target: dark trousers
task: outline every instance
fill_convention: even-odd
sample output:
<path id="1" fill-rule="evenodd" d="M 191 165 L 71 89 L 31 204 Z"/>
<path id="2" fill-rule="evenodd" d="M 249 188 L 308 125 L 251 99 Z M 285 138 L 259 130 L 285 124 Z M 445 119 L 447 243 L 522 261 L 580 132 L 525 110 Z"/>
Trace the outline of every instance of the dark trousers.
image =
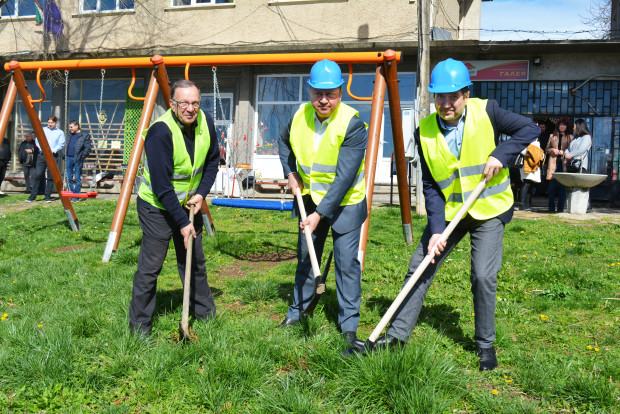
<path id="1" fill-rule="evenodd" d="M 488 348 L 492 346 L 495 339 L 495 317 L 497 276 L 502 264 L 502 259 L 504 224 L 500 219 L 494 218 L 484 221 L 475 220 L 469 215 L 462 219 L 448 238 L 446 247 L 440 256 L 435 256 L 435 264 L 429 264 L 406 297 L 394 315 L 387 333 L 390 337 L 394 337 L 407 342 L 415 326 L 428 290 L 439 268 L 452 250 L 466 234 L 470 233 L 471 247 L 471 271 L 470 275 L 471 291 L 473 295 L 475 330 L 474 339 L 478 348 Z M 424 231 L 420 242 L 409 263 L 409 269 L 404 281 L 403 286 L 407 283 L 428 252 L 428 244 L 432 234 L 428 225 Z"/>
<path id="2" fill-rule="evenodd" d="M 555 198 L 556 188 L 558 193 L 557 212 L 563 212 L 565 204 L 566 198 L 566 187 L 558 182 L 556 179 L 552 179 L 549 181 L 548 194 L 548 210 L 552 213 L 556 211 L 555 204 Z"/>
<path id="3" fill-rule="evenodd" d="M 6 174 L 8 163 L 9 162 L 1 161 L 0 162 L 0 187 L 2 183 Z"/>
<path id="4" fill-rule="evenodd" d="M 49 167 L 48 167 L 43 154 L 39 154 L 37 158 L 35 169 L 35 173 L 34 178 L 32 182 L 32 189 L 30 198 L 35 199 L 39 190 L 39 186 L 42 180 L 45 180 L 45 174 L 47 170 L 47 180 L 45 190 L 45 198 L 49 199 L 51 195 L 54 183 Z M 61 158 L 60 152 L 53 156 L 57 167 L 59 165 Z"/>
<path id="5" fill-rule="evenodd" d="M 67 185 L 69 190 L 74 193 L 80 193 L 81 189 L 81 180 L 82 162 L 77 162 L 74 156 L 66 156 L 66 166 L 65 168 L 67 181 Z M 73 180 L 75 177 L 75 185 Z"/>
<path id="6" fill-rule="evenodd" d="M 32 190 L 32 183 L 34 180 L 35 172 L 36 170 L 35 165 L 29 166 L 28 166 L 24 163 L 22 166 L 25 182 L 26 188 L 26 192 L 31 194 Z"/>
<path id="7" fill-rule="evenodd" d="M 338 318 L 338 325 L 342 332 L 351 331 L 357 331 L 360 315 L 359 311 L 361 303 L 361 264 L 357 256 L 359 247 L 360 233 L 360 227 L 346 233 L 338 233 L 332 229 L 337 295 L 339 305 Z M 287 317 L 293 320 L 300 320 L 302 309 L 305 309 L 311 300 L 314 293 L 314 279 L 309 252 L 304 233 L 299 229 L 297 255 L 298 263 L 296 268 L 294 294 L 293 301 L 287 313 Z M 313 243 L 319 264 L 320 263 L 325 243 L 330 227 L 328 221 L 322 219 L 312 235 Z"/>
<path id="8" fill-rule="evenodd" d="M 161 271 L 168 249 L 170 240 L 172 237 L 177 257 L 177 267 L 182 283 L 184 283 L 186 251 L 179 228 L 165 211 L 157 209 L 153 210 L 137 205 L 138 214 L 143 236 L 138 261 L 138 267 L 134 277 L 132 297 L 129 309 L 129 322 L 131 326 L 141 326 L 149 330 L 156 303 L 156 292 L 157 278 Z M 202 240 L 202 229 L 203 223 L 201 215 L 196 215 L 194 226 L 197 236 L 194 240 L 190 289 L 190 309 L 197 318 L 204 319 L 215 315 L 216 309 L 210 288 L 208 284 Z"/>

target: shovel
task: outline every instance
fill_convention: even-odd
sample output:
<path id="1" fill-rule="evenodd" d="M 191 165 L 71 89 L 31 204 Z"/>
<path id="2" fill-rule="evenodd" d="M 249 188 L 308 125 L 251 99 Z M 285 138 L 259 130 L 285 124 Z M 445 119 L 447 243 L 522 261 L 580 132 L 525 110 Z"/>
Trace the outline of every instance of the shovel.
<path id="1" fill-rule="evenodd" d="M 333 256 L 333 249 L 329 255 L 325 268 L 323 272 L 319 278 L 315 278 L 314 283 L 315 281 L 315 292 L 311 300 L 306 309 L 302 310 L 302 314 L 311 314 L 314 310 L 320 299 L 322 295 L 322 293 L 317 293 L 318 287 L 322 285 L 323 287 L 323 292 L 325 291 L 325 281 L 328 274 Z"/>
<path id="2" fill-rule="evenodd" d="M 321 273 L 313 243 L 310 229 L 306 226 L 304 229 L 304 234 L 306 239 L 314 277 L 314 282 L 315 288 L 313 296 L 310 303 L 311 304 L 315 302 L 313 306 L 316 306 L 316 303 L 320 297 L 325 291 L 324 277 L 323 279 Z M 307 217 L 300 189 L 298 187 L 295 193 L 296 199 L 298 204 L 301 218 L 303 222 Z M 301 312 L 308 313 L 312 312 L 313 308 L 309 310 L 310 305 L 306 309 Z M 329 266 L 331 260 L 328 260 L 328 267 Z M 327 267 L 326 275 L 328 271 Z"/>
<path id="3" fill-rule="evenodd" d="M 383 330 L 389 322 L 407 295 L 413 287 L 421 275 L 426 269 L 435 256 L 433 247 L 425 257 L 398 295 L 368 339 L 366 345 L 365 349 L 372 349 L 375 343 Z M 486 183 L 484 177 L 483 178 L 466 200 L 446 229 L 442 233 L 437 243 L 446 241 L 455 228 L 485 187 Z"/>
<path id="4" fill-rule="evenodd" d="M 187 341 L 191 339 L 189 328 L 189 308 L 190 286 L 191 281 L 192 259 L 193 248 L 194 240 L 192 236 L 190 235 L 187 248 L 184 282 L 182 318 L 181 322 L 179 325 L 179 336 L 180 340 Z M 189 219 L 193 227 L 194 222 L 194 207 L 192 204 L 189 213 Z"/>

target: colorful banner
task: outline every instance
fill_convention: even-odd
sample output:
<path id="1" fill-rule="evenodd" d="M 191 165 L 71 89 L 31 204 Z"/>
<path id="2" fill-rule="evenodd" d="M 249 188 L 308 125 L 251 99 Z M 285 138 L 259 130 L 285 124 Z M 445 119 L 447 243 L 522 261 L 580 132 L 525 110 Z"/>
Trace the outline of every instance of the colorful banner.
<path id="1" fill-rule="evenodd" d="M 529 80 L 529 61 L 525 60 L 514 61 L 506 60 L 487 60 L 483 61 L 463 61 L 469 70 L 471 81 L 525 81 Z"/>

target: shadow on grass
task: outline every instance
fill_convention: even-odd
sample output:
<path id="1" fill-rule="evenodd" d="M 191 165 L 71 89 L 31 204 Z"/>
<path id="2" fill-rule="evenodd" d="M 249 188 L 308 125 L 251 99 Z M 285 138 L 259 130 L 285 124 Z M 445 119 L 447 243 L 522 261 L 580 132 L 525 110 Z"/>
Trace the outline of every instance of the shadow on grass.
<path id="1" fill-rule="evenodd" d="M 475 343 L 472 337 L 465 335 L 460 324 L 460 312 L 450 305 L 442 304 L 435 304 L 423 307 L 419 317 L 418 323 L 424 323 L 435 329 L 439 334 L 449 338 L 455 343 L 460 344 L 465 351 L 470 351 L 475 350 Z"/>
<path id="2" fill-rule="evenodd" d="M 441 335 L 448 337 L 455 343 L 461 345 L 464 350 L 469 351 L 475 348 L 475 344 L 472 338 L 464 334 L 463 330 L 459 323 L 460 319 L 460 312 L 450 305 L 442 304 L 431 304 L 423 307 L 418 318 L 417 324 L 423 323 L 433 328 Z M 377 312 L 382 316 L 386 313 L 388 309 L 393 302 L 393 298 L 388 298 L 384 296 L 369 299 L 365 304 L 366 311 L 373 311 Z M 336 313 L 337 311 L 337 302 L 336 304 Z"/>
<path id="3" fill-rule="evenodd" d="M 154 320 L 161 315 L 163 315 L 177 312 L 178 308 L 182 308 L 183 302 L 183 288 L 171 290 L 158 290 L 157 293 L 155 310 L 153 316 Z M 223 294 L 222 290 L 211 287 L 211 291 L 214 298 Z M 192 313 L 190 309 L 190 314 Z"/>

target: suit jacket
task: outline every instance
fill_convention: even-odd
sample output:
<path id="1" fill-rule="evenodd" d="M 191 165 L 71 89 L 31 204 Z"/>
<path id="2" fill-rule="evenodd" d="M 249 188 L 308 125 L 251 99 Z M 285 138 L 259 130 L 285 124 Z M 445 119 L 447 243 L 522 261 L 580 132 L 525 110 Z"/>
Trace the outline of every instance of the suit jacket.
<path id="1" fill-rule="evenodd" d="M 304 204 L 308 215 L 316 211 L 323 215 L 335 232 L 342 233 L 347 233 L 361 226 L 367 217 L 367 204 L 366 199 L 355 205 L 339 206 L 355 178 L 366 151 L 368 137 L 365 124 L 359 117 L 353 117 L 350 122 L 343 142 L 339 150 L 336 169 L 336 176 L 327 193 L 317 207 L 309 196 L 304 197 Z M 295 155 L 292 150 L 290 143 L 290 136 L 291 120 L 280 134 L 279 141 L 279 155 L 285 178 L 291 173 L 297 171 L 297 164 Z M 293 218 L 299 214 L 298 206 L 294 202 Z"/>
<path id="2" fill-rule="evenodd" d="M 92 148 L 92 144 L 91 135 L 80 130 L 76 138 L 74 157 L 77 163 L 82 163 L 85 159 L 90 153 Z M 66 155 L 71 137 L 65 140 L 64 154 Z"/>

